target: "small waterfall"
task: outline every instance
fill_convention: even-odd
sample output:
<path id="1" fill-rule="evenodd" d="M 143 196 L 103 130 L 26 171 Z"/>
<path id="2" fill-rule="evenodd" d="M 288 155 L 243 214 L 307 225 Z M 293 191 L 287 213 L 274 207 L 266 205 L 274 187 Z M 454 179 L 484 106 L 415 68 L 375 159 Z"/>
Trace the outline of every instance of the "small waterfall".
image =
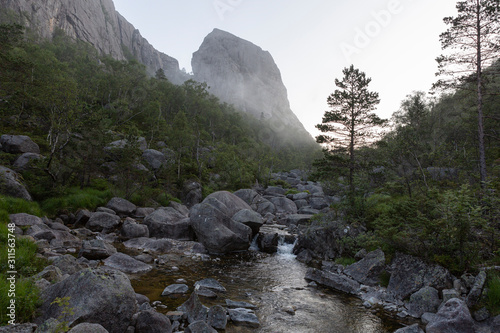
<path id="1" fill-rule="evenodd" d="M 292 260 L 296 258 L 296 255 L 293 254 L 293 250 L 297 240 L 292 244 L 293 243 L 286 243 L 285 240 L 285 236 L 280 234 L 278 244 L 277 254 L 281 257 L 288 260 Z"/>
<path id="2" fill-rule="evenodd" d="M 257 243 L 257 239 L 259 235 L 258 233 L 257 235 L 255 235 L 250 245 L 249 250 L 252 251 L 258 251 L 260 250 L 258 245 Z"/>

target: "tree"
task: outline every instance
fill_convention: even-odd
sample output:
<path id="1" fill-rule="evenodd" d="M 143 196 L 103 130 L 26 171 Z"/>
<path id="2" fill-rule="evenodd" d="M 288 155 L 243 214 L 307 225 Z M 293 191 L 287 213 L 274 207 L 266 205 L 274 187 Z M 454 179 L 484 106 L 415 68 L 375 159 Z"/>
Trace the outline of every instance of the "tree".
<path id="1" fill-rule="evenodd" d="M 439 35 L 443 50 L 451 50 L 448 54 L 442 55 L 436 59 L 438 63 L 438 75 L 444 75 L 448 77 L 437 82 L 436 86 L 459 88 L 464 87 L 468 83 L 474 82 L 477 96 L 478 130 L 478 142 L 481 185 L 484 189 L 487 178 L 486 157 L 484 139 L 484 126 L 483 105 L 485 78 L 485 69 L 493 64 L 499 57 L 500 45 L 499 41 L 500 33 L 500 27 L 498 15 L 499 7 L 499 0 L 467 0 L 458 2 L 456 6 L 459 14 L 455 17 L 445 17 L 444 22 L 449 26 L 447 31 Z"/>
<path id="2" fill-rule="evenodd" d="M 356 168 L 355 148 L 365 144 L 376 136 L 374 129 L 375 127 L 384 125 L 386 121 L 380 118 L 372 112 L 380 101 L 378 93 L 369 91 L 368 86 L 372 78 L 367 78 L 365 73 L 351 65 L 349 68 L 344 68 L 343 71 L 344 76 L 342 81 L 335 79 L 335 84 L 338 88 L 328 97 L 327 102 L 331 110 L 326 111 L 323 117 L 321 124 L 315 125 L 322 133 L 330 133 L 333 135 L 321 135 L 317 136 L 316 141 L 322 144 L 326 144 L 325 154 L 329 154 L 334 153 L 348 156 L 349 184 L 352 191 L 354 189 L 353 180 L 354 172 Z"/>

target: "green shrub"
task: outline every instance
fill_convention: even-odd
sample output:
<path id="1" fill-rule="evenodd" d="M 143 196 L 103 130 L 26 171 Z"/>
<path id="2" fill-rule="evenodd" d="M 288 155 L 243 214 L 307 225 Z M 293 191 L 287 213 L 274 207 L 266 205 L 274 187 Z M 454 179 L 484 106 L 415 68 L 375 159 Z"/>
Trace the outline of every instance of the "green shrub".
<path id="1" fill-rule="evenodd" d="M 486 298 L 487 307 L 490 312 L 495 316 L 500 314 L 500 275 L 497 273 L 488 273 L 488 280 L 487 284 L 488 288 L 488 292 Z"/>
<path id="2" fill-rule="evenodd" d="M 5 213 L 9 214 L 24 213 L 39 216 L 43 216 L 43 213 L 38 203 L 29 201 L 22 199 L 5 196 L 0 195 L 0 212 L 3 211 L 3 215 L 0 216 L 2 222 L 8 222 L 8 215 L 6 220 L 5 217 Z"/>

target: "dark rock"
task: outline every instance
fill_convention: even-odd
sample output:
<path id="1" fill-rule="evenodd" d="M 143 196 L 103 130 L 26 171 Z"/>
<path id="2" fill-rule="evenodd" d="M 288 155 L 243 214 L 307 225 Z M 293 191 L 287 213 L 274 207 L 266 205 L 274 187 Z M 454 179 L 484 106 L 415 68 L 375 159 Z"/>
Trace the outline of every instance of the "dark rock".
<path id="1" fill-rule="evenodd" d="M 476 321 L 480 322 L 484 322 L 485 321 L 491 317 L 491 315 L 487 308 L 484 307 L 478 310 L 473 313 L 473 317 Z"/>
<path id="2" fill-rule="evenodd" d="M 196 321 L 192 323 L 185 329 L 184 333 L 217 333 L 217 331 L 211 327 L 206 323 L 205 322 L 200 320 L 201 321 Z"/>
<path id="3" fill-rule="evenodd" d="M 142 157 L 143 159 L 150 168 L 151 170 L 156 171 L 167 165 L 167 160 L 165 156 L 162 152 L 152 149 L 147 149 L 143 151 Z"/>
<path id="4" fill-rule="evenodd" d="M 118 252 L 112 255 L 104 260 L 104 265 L 113 268 L 117 269 L 125 273 L 132 274 L 136 274 L 148 272 L 153 268 L 149 265 L 135 259 L 123 253 Z"/>
<path id="5" fill-rule="evenodd" d="M 226 292 L 226 288 L 222 286 L 219 282 L 214 279 L 210 278 L 207 278 L 200 281 L 195 282 L 194 287 L 195 285 L 195 289 L 200 288 L 204 288 L 212 290 L 218 292 Z"/>
<path id="6" fill-rule="evenodd" d="M 178 211 L 170 207 L 165 208 L 161 208 L 148 215 L 144 220 L 144 224 L 149 228 L 149 237 L 164 238 L 168 238 L 182 240 L 193 240 L 193 232 L 189 218 L 187 218 Z"/>
<path id="7" fill-rule="evenodd" d="M 133 214 L 137 208 L 134 204 L 125 199 L 117 197 L 113 197 L 106 205 L 106 208 L 112 209 L 117 214 L 123 216 L 129 216 Z"/>
<path id="8" fill-rule="evenodd" d="M 150 301 L 150 300 L 147 296 L 140 294 L 136 293 L 136 300 L 139 305 L 141 305 L 145 303 L 149 303 Z"/>
<path id="9" fill-rule="evenodd" d="M 139 224 L 134 220 L 130 218 L 126 218 L 121 229 L 121 235 L 123 239 L 127 240 L 135 238 L 145 237 L 149 237 L 149 230 L 147 226 L 143 224 Z"/>
<path id="10" fill-rule="evenodd" d="M 481 271 L 477 276 L 474 281 L 474 283 L 468 295 L 467 294 L 466 302 L 469 307 L 473 307 L 477 304 L 481 297 L 482 291 L 486 281 L 487 275 L 485 271 Z"/>
<path id="11" fill-rule="evenodd" d="M 230 309 L 228 310 L 230 318 L 233 323 L 242 325 L 254 328 L 260 327 L 260 323 L 253 310 L 241 308 L 237 308 L 235 309 Z"/>
<path id="12" fill-rule="evenodd" d="M 281 187 L 274 186 L 270 186 L 265 190 L 265 194 L 267 195 L 274 196 L 284 196 L 286 192 L 286 190 Z"/>
<path id="13" fill-rule="evenodd" d="M 98 232 L 107 231 L 112 229 L 120 224 L 120 217 L 118 216 L 103 212 L 94 212 L 91 216 L 86 225 L 86 228 Z"/>
<path id="14" fill-rule="evenodd" d="M 136 321 L 135 329 L 135 333 L 160 333 L 158 332 L 167 333 L 171 333 L 172 331 L 171 323 L 168 317 L 164 315 L 153 310 L 146 310 L 138 313 Z"/>
<path id="15" fill-rule="evenodd" d="M 273 203 L 276 208 L 276 213 L 280 213 L 297 214 L 297 207 L 295 203 L 291 200 L 284 197 L 276 197 L 270 199 L 270 202 Z"/>
<path id="16" fill-rule="evenodd" d="M 195 290 L 198 296 L 202 296 L 202 297 L 214 299 L 218 297 L 217 293 L 207 288 L 203 287 L 200 287 Z"/>
<path id="17" fill-rule="evenodd" d="M 297 255 L 296 260 L 308 264 L 314 260 L 313 256 L 310 250 L 306 249 L 304 250 L 303 250 Z"/>
<path id="18" fill-rule="evenodd" d="M 84 323 L 82 323 L 75 326 L 70 330 L 69 329 L 68 333 L 109 333 L 109 331 L 105 329 L 102 325 L 98 324 Z"/>
<path id="19" fill-rule="evenodd" d="M 431 322 L 426 327 L 426 333 L 475 333 L 474 325 L 474 321 L 465 303 L 459 299 L 455 298 L 449 300 L 442 306 L 440 308 L 435 317 L 433 317 Z"/>
<path id="20" fill-rule="evenodd" d="M 227 311 L 222 306 L 218 305 L 211 307 L 208 312 L 207 324 L 215 329 L 224 330 L 226 329 L 227 321 Z"/>
<path id="21" fill-rule="evenodd" d="M 202 201 L 202 187 L 200 183 L 193 181 L 186 181 L 184 184 L 182 194 L 183 192 L 182 198 L 185 205 L 189 208 L 194 206 Z"/>
<path id="22" fill-rule="evenodd" d="M 420 318 L 424 312 L 428 312 L 433 313 L 437 312 L 438 308 L 441 303 L 438 292 L 436 289 L 426 286 L 428 287 L 424 287 L 415 293 L 410 296 L 409 302 L 406 306 L 410 315 L 416 318 Z"/>
<path id="23" fill-rule="evenodd" d="M 251 210 L 251 207 L 244 201 L 237 196 L 229 192 L 225 191 L 219 191 L 211 194 L 206 197 L 204 201 L 209 201 L 212 199 L 216 199 L 215 203 L 219 202 L 223 204 L 224 209 L 223 210 L 224 213 L 231 217 L 241 210 L 246 209 Z M 216 207 L 220 209 L 217 205 Z"/>
<path id="24" fill-rule="evenodd" d="M 90 260 L 98 260 L 105 259 L 118 252 L 115 247 L 102 240 L 94 239 L 87 241 L 83 241 L 83 245 L 79 255 L 80 256 Z"/>
<path id="25" fill-rule="evenodd" d="M 310 198 L 310 205 L 313 209 L 320 210 L 321 210 L 328 207 L 329 205 L 325 199 L 324 197 L 314 197 Z"/>
<path id="26" fill-rule="evenodd" d="M 247 209 L 243 209 L 239 211 L 231 218 L 236 222 L 241 223 L 251 228 L 252 230 L 252 234 L 255 235 L 259 232 L 260 227 L 264 224 L 264 220 L 260 214 L 252 210 Z"/>
<path id="27" fill-rule="evenodd" d="M 169 296 L 175 294 L 186 294 L 189 289 L 189 287 L 185 284 L 173 284 L 168 286 L 163 290 L 163 291 L 161 295 L 164 296 Z"/>
<path id="28" fill-rule="evenodd" d="M 287 220 L 286 224 L 289 225 L 293 224 L 294 225 L 305 225 L 309 224 L 313 215 L 303 214 L 292 214 L 287 216 Z"/>
<path id="29" fill-rule="evenodd" d="M 21 176 L 14 171 L 10 169 L 0 165 L 0 194 L 2 194 L 30 201 L 32 200 L 32 198 L 28 191 L 21 181 Z"/>
<path id="30" fill-rule="evenodd" d="M 189 323 L 193 323 L 200 320 L 204 322 L 207 320 L 208 308 L 205 307 L 200 301 L 197 294 L 194 292 L 187 301 L 177 308 L 178 311 L 184 312 L 187 316 Z"/>
<path id="31" fill-rule="evenodd" d="M 344 292 L 353 294 L 357 294 L 360 287 L 359 283 L 345 276 L 336 273 L 325 271 L 320 270 L 313 268 L 309 268 L 306 273 L 305 279 L 317 282 L 318 284 L 326 286 Z"/>
<path id="32" fill-rule="evenodd" d="M 304 215 L 315 215 L 320 213 L 320 211 L 316 209 L 311 208 L 310 206 L 305 206 L 307 207 L 303 207 L 298 210 L 298 213 Z"/>
<path id="33" fill-rule="evenodd" d="M 186 206 L 174 201 L 170 201 L 169 206 L 169 207 L 173 208 L 178 212 L 185 217 L 189 217 L 189 210 Z"/>
<path id="34" fill-rule="evenodd" d="M 34 276 L 35 280 L 42 279 L 42 278 L 50 282 L 55 283 L 60 282 L 63 278 L 63 274 L 59 268 L 55 266 L 51 265 L 45 267 L 42 272 L 39 273 Z"/>
<path id="35" fill-rule="evenodd" d="M 360 283 L 367 285 L 373 286 L 377 285 L 380 281 L 380 275 L 384 269 L 385 263 L 385 256 L 382 250 L 378 249 L 369 253 L 361 260 L 349 266 L 345 269 L 344 273 Z"/>
<path id="36" fill-rule="evenodd" d="M 0 333 L 32 333 L 37 329 L 37 325 L 32 323 L 26 323 L 24 324 L 19 324 L 11 325 L 0 327 Z"/>
<path id="37" fill-rule="evenodd" d="M 24 135 L 2 135 L 0 138 L 0 144 L 4 152 L 8 153 L 15 154 L 31 153 L 40 154 L 40 150 L 38 145 L 29 137 Z"/>
<path id="38" fill-rule="evenodd" d="M 39 324 L 50 318 L 59 318 L 65 308 L 53 302 L 57 299 L 67 298 L 69 303 L 68 307 L 73 309 L 73 313 L 64 315 L 65 320 L 70 327 L 82 322 L 90 322 L 100 324 L 111 333 L 123 333 L 130 324 L 132 316 L 136 311 L 135 293 L 127 276 L 123 273 L 112 269 L 99 268 L 97 269 L 85 269 L 46 289 L 42 294 L 43 303 L 40 309 L 41 316 L 35 320 Z"/>
<path id="39" fill-rule="evenodd" d="M 79 211 L 78 212 L 75 219 L 74 227 L 80 227 L 85 226 L 92 215 L 92 214 L 89 210 L 85 209 L 83 209 Z"/>
<path id="40" fill-rule="evenodd" d="M 424 333 L 424 331 L 420 328 L 418 324 L 413 324 L 413 325 L 398 329 L 393 333 Z"/>
<path id="41" fill-rule="evenodd" d="M 253 305 L 253 304 L 241 301 L 233 301 L 229 299 L 227 299 L 225 300 L 227 308 L 241 308 L 252 309 L 257 309 L 257 306 Z"/>
<path id="42" fill-rule="evenodd" d="M 35 153 L 24 153 L 18 157 L 13 164 L 13 169 L 19 172 L 24 171 L 30 168 L 31 163 L 34 161 L 42 159 L 43 157 L 42 155 Z"/>
<path id="43" fill-rule="evenodd" d="M 257 242 L 259 249 L 263 252 L 270 253 L 270 254 L 278 252 L 277 251 L 279 240 L 279 238 L 278 233 L 259 233 L 258 237 L 257 238 Z"/>

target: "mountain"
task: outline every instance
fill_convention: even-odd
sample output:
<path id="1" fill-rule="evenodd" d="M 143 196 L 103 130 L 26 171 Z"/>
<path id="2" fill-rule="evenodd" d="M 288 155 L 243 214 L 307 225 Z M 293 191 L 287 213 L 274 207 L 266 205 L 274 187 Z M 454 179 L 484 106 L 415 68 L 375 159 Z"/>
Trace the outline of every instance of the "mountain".
<path id="1" fill-rule="evenodd" d="M 223 101 L 234 105 L 239 109 L 253 115 L 259 119 L 264 119 L 272 124 L 274 130 L 278 132 L 291 131 L 298 131 L 308 135 L 302 124 L 290 108 L 286 88 L 283 83 L 280 72 L 270 53 L 251 43 L 232 34 L 215 28 L 204 40 L 198 51 L 193 54 L 192 65 L 195 81 L 206 82 L 210 88 L 209 91 Z"/>
<path id="2" fill-rule="evenodd" d="M 102 54 L 108 55 L 119 60 L 128 60 L 134 58 L 147 67 L 148 71 L 152 76 L 159 69 L 163 69 L 168 79 L 173 83 L 180 84 L 189 78 L 179 69 L 179 65 L 177 60 L 157 50 L 143 37 L 138 30 L 116 11 L 112 0 L 0 0 L 0 6 L 2 10 L 0 14 L 0 22 L 21 22 L 37 35 L 45 39 L 51 39 L 55 32 L 60 29 L 73 38 L 85 41 L 91 44 Z"/>

